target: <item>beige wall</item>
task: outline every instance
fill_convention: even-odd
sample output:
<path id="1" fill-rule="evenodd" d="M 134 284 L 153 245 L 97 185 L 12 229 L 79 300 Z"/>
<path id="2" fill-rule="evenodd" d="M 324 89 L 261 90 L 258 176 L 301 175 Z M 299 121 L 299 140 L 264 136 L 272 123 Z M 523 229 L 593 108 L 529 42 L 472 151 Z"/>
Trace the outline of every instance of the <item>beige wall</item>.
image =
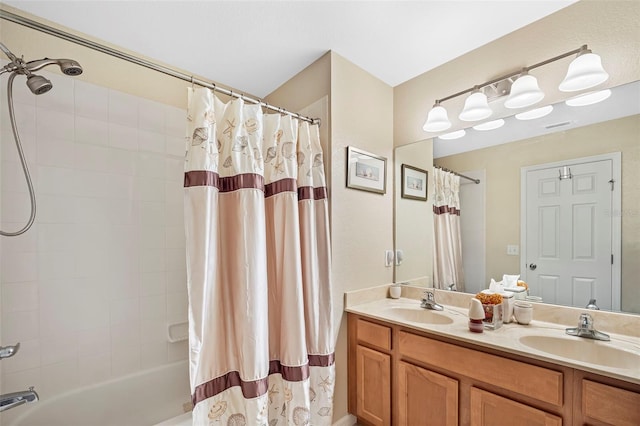
<path id="1" fill-rule="evenodd" d="M 640 115 L 629 117 L 488 148 L 436 159 L 434 164 L 460 171 L 484 169 L 486 173 L 486 229 L 487 277 L 499 278 L 505 273 L 520 273 L 519 256 L 507 256 L 505 248 L 509 244 L 520 244 L 520 171 L 522 167 L 596 155 L 612 152 L 622 152 L 622 310 L 640 313 L 640 288 L 637 284 L 637 278 L 640 274 L 640 245 L 638 238 L 640 229 Z"/>
<path id="2" fill-rule="evenodd" d="M 603 65 L 611 76 L 605 85 L 611 87 L 640 79 L 640 63 L 637 59 L 640 46 L 638 27 L 640 20 L 640 1 L 583 1 L 573 4 L 553 14 L 412 79 L 394 88 L 394 144 L 398 146 L 434 136 L 422 130 L 428 112 L 436 100 L 505 74 L 547 59 L 588 44 L 594 53 L 601 54 Z M 546 95 L 544 103 L 554 103 L 568 96 L 556 90 L 571 60 L 567 58 L 539 68 L 532 71 Z M 442 103 L 448 110 L 453 126 L 449 131 L 469 126 L 460 124 L 456 117 L 462 108 L 465 96 Z"/>

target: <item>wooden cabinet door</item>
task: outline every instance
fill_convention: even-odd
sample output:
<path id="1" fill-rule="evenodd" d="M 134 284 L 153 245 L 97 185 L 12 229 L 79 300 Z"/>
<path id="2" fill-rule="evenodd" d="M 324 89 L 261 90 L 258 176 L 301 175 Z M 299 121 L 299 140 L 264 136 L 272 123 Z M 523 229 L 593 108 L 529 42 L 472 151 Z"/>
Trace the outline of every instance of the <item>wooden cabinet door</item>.
<path id="1" fill-rule="evenodd" d="M 630 426 L 636 426 L 640 425 L 640 393 L 638 393 L 596 382 L 589 380 L 582 380 L 582 407 L 576 407 L 575 413 L 582 413 L 582 418 L 576 418 L 576 424 L 603 425 Z"/>
<path id="2" fill-rule="evenodd" d="M 470 395 L 471 413 L 471 426 L 525 425 L 530 426 L 562 426 L 562 419 L 555 415 L 546 412 L 476 388 L 472 386 Z"/>
<path id="3" fill-rule="evenodd" d="M 458 381 L 437 373 L 403 362 L 398 362 L 398 426 L 418 426 L 422 425 L 437 426 L 458 426 Z"/>
<path id="4" fill-rule="evenodd" d="M 358 345 L 356 350 L 357 354 L 357 370 L 356 374 L 357 390 L 357 395 L 356 414 L 358 418 L 374 426 L 387 426 L 391 424 L 391 405 L 390 396 L 391 392 L 390 373 L 391 356 L 389 355 L 372 350 L 363 346 Z"/>

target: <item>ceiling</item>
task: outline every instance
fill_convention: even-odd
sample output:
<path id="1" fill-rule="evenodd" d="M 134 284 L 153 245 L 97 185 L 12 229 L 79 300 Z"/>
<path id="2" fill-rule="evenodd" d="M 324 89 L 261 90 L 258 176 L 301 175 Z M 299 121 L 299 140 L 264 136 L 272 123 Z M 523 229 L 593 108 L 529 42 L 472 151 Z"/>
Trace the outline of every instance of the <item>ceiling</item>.
<path id="1" fill-rule="evenodd" d="M 393 87 L 569 5 L 576 0 L 458 1 L 160 1 L 58 1 L 4 0 L 6 4 L 113 44 L 255 96 L 263 98 L 331 49 Z"/>

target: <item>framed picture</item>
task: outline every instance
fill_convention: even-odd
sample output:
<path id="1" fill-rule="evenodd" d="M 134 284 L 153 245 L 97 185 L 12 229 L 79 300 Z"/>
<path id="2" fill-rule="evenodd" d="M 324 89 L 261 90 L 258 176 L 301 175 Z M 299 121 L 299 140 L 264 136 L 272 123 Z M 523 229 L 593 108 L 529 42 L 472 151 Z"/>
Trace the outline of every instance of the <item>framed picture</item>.
<path id="1" fill-rule="evenodd" d="M 350 188 L 384 194 L 386 193 L 386 184 L 387 158 L 379 156 L 348 146 L 347 149 L 347 180 L 346 185 Z"/>
<path id="2" fill-rule="evenodd" d="M 402 164 L 401 169 L 402 182 L 401 187 L 401 197 L 404 198 L 425 201 L 427 200 L 428 172 L 424 170 L 405 164 Z"/>

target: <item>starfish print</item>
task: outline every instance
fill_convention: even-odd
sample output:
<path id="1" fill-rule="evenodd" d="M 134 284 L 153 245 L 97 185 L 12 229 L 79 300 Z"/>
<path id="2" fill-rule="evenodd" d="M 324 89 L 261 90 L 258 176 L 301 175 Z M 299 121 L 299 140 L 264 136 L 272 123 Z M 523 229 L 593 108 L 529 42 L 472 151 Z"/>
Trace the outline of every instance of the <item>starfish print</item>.
<path id="1" fill-rule="evenodd" d="M 274 383 L 270 389 L 269 389 L 268 393 L 269 403 L 272 404 L 273 402 L 273 396 L 279 394 L 279 392 Z"/>
<path id="2" fill-rule="evenodd" d="M 225 119 L 226 123 L 226 127 L 222 134 L 225 134 L 231 138 L 231 137 L 233 130 L 236 126 L 235 122 L 235 118 L 230 120 L 229 119 Z"/>
<path id="3" fill-rule="evenodd" d="M 322 376 L 319 377 L 322 379 L 318 385 L 322 387 L 325 392 L 328 392 L 331 387 L 332 387 L 333 383 L 330 379 L 330 375 L 326 378 L 322 378 Z"/>

